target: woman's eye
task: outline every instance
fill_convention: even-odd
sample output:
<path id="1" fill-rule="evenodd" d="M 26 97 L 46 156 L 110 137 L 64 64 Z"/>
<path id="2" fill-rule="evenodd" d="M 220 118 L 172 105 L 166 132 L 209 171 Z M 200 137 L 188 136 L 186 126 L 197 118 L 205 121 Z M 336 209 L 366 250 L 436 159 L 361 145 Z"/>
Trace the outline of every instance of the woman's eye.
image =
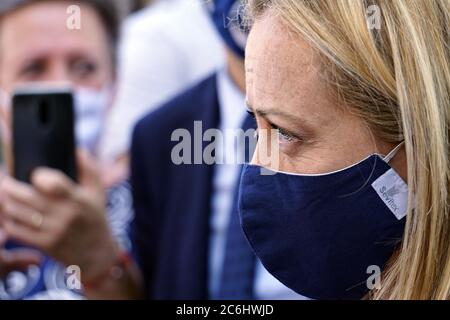
<path id="1" fill-rule="evenodd" d="M 282 129 L 275 125 L 269 122 L 267 122 L 271 129 L 277 131 L 278 139 L 281 142 L 287 142 L 292 143 L 296 142 L 300 142 L 303 140 L 292 134 L 283 129 Z M 247 109 L 247 111 L 248 115 L 255 119 L 256 119 L 256 116 L 254 112 L 249 109 Z M 259 133 L 257 129 L 255 133 L 255 138 L 259 140 Z"/>
<path id="2" fill-rule="evenodd" d="M 296 142 L 301 140 L 280 128 L 274 125 L 271 125 L 272 129 L 277 130 L 280 142 L 281 141 L 292 142 Z"/>
<path id="3" fill-rule="evenodd" d="M 278 130 L 279 134 L 280 137 L 285 140 L 289 142 L 292 142 L 296 140 L 296 138 L 292 136 L 287 133 L 283 132 L 282 130 Z"/>

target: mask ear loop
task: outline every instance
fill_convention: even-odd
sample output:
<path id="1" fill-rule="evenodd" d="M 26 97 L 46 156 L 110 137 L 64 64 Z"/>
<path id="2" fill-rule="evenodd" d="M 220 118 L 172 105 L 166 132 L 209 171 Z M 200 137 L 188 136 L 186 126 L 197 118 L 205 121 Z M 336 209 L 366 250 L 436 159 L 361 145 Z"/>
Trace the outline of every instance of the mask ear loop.
<path id="1" fill-rule="evenodd" d="M 383 162 L 384 161 L 387 163 L 389 163 L 397 154 L 398 153 L 405 143 L 403 140 L 399 145 L 392 150 L 388 155 L 383 158 Z"/>

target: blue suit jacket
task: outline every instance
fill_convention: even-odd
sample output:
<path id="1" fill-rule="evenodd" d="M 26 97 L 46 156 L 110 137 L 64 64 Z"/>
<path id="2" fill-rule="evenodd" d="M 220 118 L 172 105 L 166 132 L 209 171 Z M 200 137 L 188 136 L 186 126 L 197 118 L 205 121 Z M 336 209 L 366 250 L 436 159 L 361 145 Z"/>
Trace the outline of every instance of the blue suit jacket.
<path id="1" fill-rule="evenodd" d="M 144 274 L 147 298 L 154 299 L 207 299 L 209 225 L 214 165 L 174 165 L 171 159 L 172 148 L 180 142 L 171 142 L 171 136 L 174 130 L 182 128 L 187 129 L 194 140 L 194 121 L 202 121 L 203 131 L 218 127 L 220 114 L 215 74 L 141 120 L 134 130 L 131 155 L 131 178 L 136 216 L 132 233 L 135 255 Z M 210 143 L 202 143 L 204 147 Z"/>

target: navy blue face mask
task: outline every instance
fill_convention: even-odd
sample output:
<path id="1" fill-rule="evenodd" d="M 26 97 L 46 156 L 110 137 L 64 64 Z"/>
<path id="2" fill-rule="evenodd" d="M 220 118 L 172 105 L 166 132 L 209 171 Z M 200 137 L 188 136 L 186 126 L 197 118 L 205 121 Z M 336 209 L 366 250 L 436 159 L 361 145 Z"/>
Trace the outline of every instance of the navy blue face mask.
<path id="1" fill-rule="evenodd" d="M 225 43 L 231 50 L 241 58 L 245 58 L 245 48 L 248 36 L 248 30 L 243 25 L 243 6 L 241 0 L 215 0 L 207 3 L 213 22 Z"/>
<path id="2" fill-rule="evenodd" d="M 407 185 L 388 163 L 400 149 L 400 145 L 386 157 L 375 154 L 348 168 L 328 174 L 312 175 L 303 175 L 274 172 L 274 175 L 262 175 L 261 166 L 245 165 L 242 175 L 239 203 L 242 227 L 251 246 L 267 270 L 283 284 L 300 294 L 313 299 L 362 299 L 373 287 L 373 271 L 383 270 L 402 238 L 406 218 L 408 191 Z"/>

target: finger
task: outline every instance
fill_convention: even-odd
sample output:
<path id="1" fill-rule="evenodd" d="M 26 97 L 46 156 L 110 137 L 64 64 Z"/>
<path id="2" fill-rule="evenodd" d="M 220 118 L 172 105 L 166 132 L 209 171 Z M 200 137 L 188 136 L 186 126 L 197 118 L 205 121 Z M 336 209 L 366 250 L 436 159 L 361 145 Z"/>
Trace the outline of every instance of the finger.
<path id="1" fill-rule="evenodd" d="M 89 153 L 84 150 L 78 150 L 77 153 L 79 176 L 80 184 L 84 186 L 99 189 L 103 187 L 102 185 L 101 172 L 98 167 L 96 162 L 93 157 L 89 155 Z"/>
<path id="2" fill-rule="evenodd" d="M 33 186 L 40 192 L 46 195 L 50 196 L 61 197 L 65 197 L 70 196 L 72 192 L 76 186 L 67 176 L 60 171 L 47 168 L 40 168 L 35 170 L 32 174 L 31 181 Z"/>
<path id="3" fill-rule="evenodd" d="M 45 238 L 45 233 L 41 233 L 34 229 L 18 223 L 13 220 L 4 220 L 4 229 L 10 239 L 12 239 L 22 243 L 22 244 L 31 246 L 33 247 L 42 248 L 46 245 Z"/>
<path id="4" fill-rule="evenodd" d="M 33 264 L 40 264 L 42 260 L 42 255 L 37 251 L 29 249 L 15 249 L 13 250 L 1 250 L 1 260 L 4 264 L 8 264 L 14 267 L 26 267 Z"/>
<path id="5" fill-rule="evenodd" d="M 0 262 L 1 266 L 0 277 L 4 276 L 13 271 L 25 271 L 29 266 L 34 265 L 40 265 L 43 259 L 43 256 L 35 250 L 25 249 L 16 249 L 11 251 L 5 250 L 0 250 Z"/>
<path id="6" fill-rule="evenodd" d="M 34 209 L 39 212 L 45 211 L 45 204 L 44 200 L 33 187 L 21 182 L 19 182 L 9 177 L 6 177 L 1 184 L 0 188 L 0 192 L 2 195 L 4 201 L 9 198 L 13 199 L 33 208 Z"/>
<path id="7" fill-rule="evenodd" d="M 31 228 L 38 229 L 42 231 L 43 227 L 43 222 L 44 216 L 42 213 L 38 212 L 32 208 L 26 206 L 18 202 L 10 200 L 6 200 L 3 205 L 3 210 L 4 218 L 9 219 L 13 219 L 15 222 Z"/>

